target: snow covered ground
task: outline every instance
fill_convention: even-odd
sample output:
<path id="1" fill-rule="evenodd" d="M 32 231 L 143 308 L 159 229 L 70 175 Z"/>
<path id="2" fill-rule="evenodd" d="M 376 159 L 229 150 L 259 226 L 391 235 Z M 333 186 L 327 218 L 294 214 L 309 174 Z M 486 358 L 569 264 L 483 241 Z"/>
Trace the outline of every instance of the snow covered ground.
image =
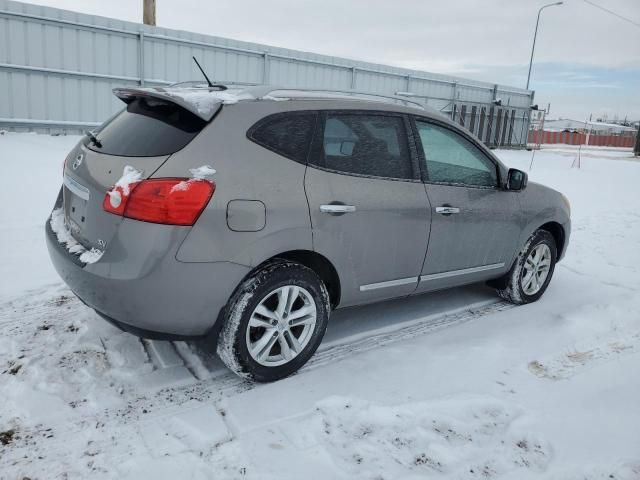
<path id="1" fill-rule="evenodd" d="M 61 181 L 62 159 L 78 138 L 19 134 L 0 135 L 0 158 L 3 182 L 0 200 L 0 479 L 42 478 L 359 479 L 635 479 L 640 479 L 640 166 L 627 151 L 588 149 L 581 152 L 581 169 L 572 168 L 577 150 L 560 146 L 536 153 L 531 178 L 563 191 L 572 202 L 573 232 L 567 258 L 559 264 L 549 290 L 538 303 L 515 308 L 498 300 L 488 288 L 476 286 L 334 313 L 323 345 L 307 367 L 294 376 L 274 384 L 254 385 L 231 375 L 211 353 L 212 345 L 141 341 L 106 324 L 70 294 L 50 266 L 44 243 L 43 223 L 51 209 Z M 511 166 L 528 169 L 532 152 L 498 151 L 498 155 Z"/>

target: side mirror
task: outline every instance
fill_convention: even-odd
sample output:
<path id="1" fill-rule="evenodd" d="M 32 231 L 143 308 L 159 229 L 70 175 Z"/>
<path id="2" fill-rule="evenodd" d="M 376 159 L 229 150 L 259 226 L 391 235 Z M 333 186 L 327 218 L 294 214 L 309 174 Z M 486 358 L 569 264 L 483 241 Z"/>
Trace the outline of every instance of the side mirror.
<path id="1" fill-rule="evenodd" d="M 528 174 L 520 170 L 512 168 L 508 170 L 506 190 L 517 191 L 523 190 L 526 186 L 528 181 Z"/>

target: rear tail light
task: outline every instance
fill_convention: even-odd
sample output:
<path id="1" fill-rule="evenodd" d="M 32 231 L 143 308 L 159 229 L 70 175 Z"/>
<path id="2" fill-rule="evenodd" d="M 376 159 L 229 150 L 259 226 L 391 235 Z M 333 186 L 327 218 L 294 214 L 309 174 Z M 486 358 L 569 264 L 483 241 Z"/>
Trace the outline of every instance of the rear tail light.
<path id="1" fill-rule="evenodd" d="M 129 184 L 127 189 L 117 185 L 107 192 L 103 201 L 103 209 L 110 213 L 133 219 L 154 223 L 177 225 L 193 225 L 196 221 L 214 193 L 216 185 L 211 181 L 197 179 L 163 178 L 161 179 L 149 179 Z"/>

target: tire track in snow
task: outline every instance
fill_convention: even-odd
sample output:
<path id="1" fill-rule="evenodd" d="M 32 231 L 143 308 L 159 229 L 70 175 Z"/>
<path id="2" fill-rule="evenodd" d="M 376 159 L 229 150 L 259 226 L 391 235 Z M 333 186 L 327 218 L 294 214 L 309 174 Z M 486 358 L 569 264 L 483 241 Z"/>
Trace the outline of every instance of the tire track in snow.
<path id="1" fill-rule="evenodd" d="M 204 363 L 194 370 L 194 356 L 198 356 L 197 349 L 174 343 L 167 344 L 183 362 L 189 376 L 187 382 L 146 392 L 133 391 L 125 406 L 85 414 L 79 412 L 78 417 L 67 423 L 54 426 L 56 443 L 49 442 L 45 448 L 48 456 L 65 455 L 67 443 L 91 424 L 97 429 L 105 429 L 102 442 L 96 439 L 92 447 L 108 449 L 112 443 L 107 432 L 117 426 L 130 430 L 154 420 L 178 412 L 181 405 L 193 400 L 209 403 L 221 413 L 220 402 L 224 399 L 260 386 L 221 369 L 209 370 L 209 377 L 203 376 Z M 459 311 L 430 316 L 349 337 L 323 345 L 303 368 L 295 375 L 300 375 L 335 362 L 394 343 L 424 335 L 512 308 L 513 305 L 500 301 L 491 304 Z M 56 291 L 54 295 L 44 295 L 35 302 L 17 300 L 0 306 L 0 319 L 15 316 L 19 317 L 0 324 L 3 334 L 11 335 L 11 325 L 16 321 L 36 322 L 41 321 L 51 322 L 60 317 L 71 320 L 76 313 L 82 315 L 90 310 L 74 298 L 66 299 L 61 306 L 58 300 L 66 295 Z M 31 438 L 39 438 L 41 433 L 38 428 L 22 430 L 23 435 L 31 433 Z M 28 308 L 26 312 L 27 318 L 18 311 L 21 303 Z M 141 342 L 148 354 L 150 347 L 147 341 Z M 154 372 L 163 371 L 157 364 Z M 141 375 L 139 380 L 143 382 L 145 375 Z"/>
<path id="2" fill-rule="evenodd" d="M 392 327 L 382 333 L 366 335 L 353 342 L 340 343 L 323 349 L 322 344 L 319 350 L 301 370 L 301 372 L 322 366 L 332 362 L 338 361 L 351 355 L 361 353 L 394 343 L 434 332 L 444 328 L 467 322 L 485 316 L 515 307 L 515 305 L 501 301 L 484 306 L 465 310 L 459 312 L 426 317 L 417 321 L 413 321 L 408 325 L 399 325 L 397 329 Z"/>
<path id="3" fill-rule="evenodd" d="M 394 343 L 424 335 L 489 315 L 513 308 L 515 305 L 502 301 L 498 301 L 491 304 L 452 313 L 446 313 L 439 315 L 432 315 L 419 320 L 403 323 L 394 328 L 393 326 L 367 334 L 362 334 L 351 341 L 347 339 L 324 346 L 322 345 L 312 358 L 295 375 L 300 375 L 308 371 L 336 362 L 354 355 L 367 352 Z M 196 380 L 193 384 L 182 387 L 169 387 L 158 391 L 155 396 L 174 395 L 184 392 L 188 398 L 198 392 L 210 398 L 205 392 L 213 387 L 218 398 L 212 400 L 217 401 L 237 393 L 255 388 L 258 384 L 240 378 L 230 372 L 226 371 L 209 379 Z M 193 361 L 184 354 L 184 349 L 175 347 L 176 351 L 188 367 L 195 380 L 202 375 L 196 375 L 189 366 Z M 192 350 L 193 356 L 197 354 Z"/>
<path id="4" fill-rule="evenodd" d="M 513 308 L 513 305 L 503 301 L 498 301 L 488 305 L 466 309 L 452 313 L 444 313 L 394 325 L 357 335 L 326 345 L 321 344 L 319 350 L 299 372 L 308 371 L 359 353 L 366 352 L 393 343 L 428 334 L 441 329 L 470 321 L 488 315 Z M 54 299 L 46 298 L 39 302 L 22 303 L 27 309 L 25 313 L 18 312 L 22 298 L 0 306 L 0 330 L 4 330 L 13 323 L 18 322 L 45 320 L 51 322 L 64 316 L 69 320 L 77 313 L 84 313 L 92 311 L 69 292 L 57 293 Z M 237 377 L 230 372 L 214 374 L 207 377 L 201 373 L 204 366 L 199 366 L 200 372 L 196 372 L 193 367 L 194 357 L 198 356 L 197 349 L 189 348 L 191 355 L 186 354 L 184 342 L 170 342 L 171 346 L 191 374 L 194 380 L 193 384 L 179 387 L 169 387 L 158 389 L 156 396 L 166 392 L 198 390 L 203 386 L 217 384 L 215 391 L 225 397 L 225 392 L 235 393 L 241 385 L 253 384 Z M 145 340 L 141 342 L 149 355 L 149 342 Z M 2 322 L 7 317 L 8 321 Z"/>

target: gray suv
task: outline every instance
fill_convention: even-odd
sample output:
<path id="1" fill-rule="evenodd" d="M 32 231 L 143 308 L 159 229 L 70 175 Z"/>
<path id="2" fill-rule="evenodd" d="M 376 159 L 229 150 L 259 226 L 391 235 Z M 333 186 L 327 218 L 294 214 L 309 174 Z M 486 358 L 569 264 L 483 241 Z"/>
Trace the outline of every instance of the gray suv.
<path id="1" fill-rule="evenodd" d="M 150 338 L 188 338 L 206 336 L 216 342 L 218 355 L 235 373 L 259 381 L 277 380 L 297 370 L 312 356 L 322 339 L 332 309 L 409 296 L 476 282 L 488 282 L 504 298 L 519 305 L 537 300 L 547 288 L 556 264 L 566 252 L 570 231 L 570 205 L 564 196 L 551 189 L 528 181 L 525 172 L 507 168 L 478 139 L 443 116 L 402 99 L 350 93 L 276 89 L 272 87 L 192 87 L 124 88 L 113 90 L 127 107 L 80 141 L 65 160 L 63 185 L 46 227 L 49 252 L 58 273 L 83 302 L 121 329 Z"/>

